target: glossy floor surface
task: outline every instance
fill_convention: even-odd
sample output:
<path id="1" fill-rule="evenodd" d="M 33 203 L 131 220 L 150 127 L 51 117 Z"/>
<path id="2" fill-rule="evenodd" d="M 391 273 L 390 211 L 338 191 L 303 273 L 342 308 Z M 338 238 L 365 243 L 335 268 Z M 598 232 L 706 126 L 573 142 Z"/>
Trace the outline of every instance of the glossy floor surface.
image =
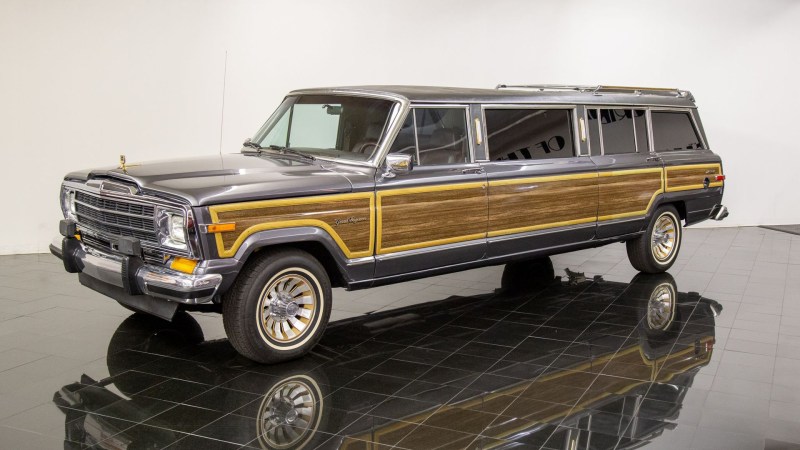
<path id="1" fill-rule="evenodd" d="M 171 323 L 131 313 L 115 303 L 82 287 L 50 254 L 0 257 L 0 448 L 214 448 L 321 449 L 547 448 L 558 449 L 654 447 L 667 448 L 762 449 L 797 448 L 800 443 L 800 236 L 760 228 L 688 229 L 678 261 L 668 275 L 640 276 L 627 263 L 624 245 L 616 244 L 523 264 L 486 268 L 363 291 L 335 291 L 334 320 L 313 355 L 282 365 L 256 365 L 238 356 L 224 337 L 220 316 L 183 312 Z"/>

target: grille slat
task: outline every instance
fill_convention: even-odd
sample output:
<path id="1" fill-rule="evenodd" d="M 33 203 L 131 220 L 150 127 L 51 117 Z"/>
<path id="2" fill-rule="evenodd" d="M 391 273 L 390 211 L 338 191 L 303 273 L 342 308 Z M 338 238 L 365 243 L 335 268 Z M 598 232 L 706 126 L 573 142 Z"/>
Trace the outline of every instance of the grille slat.
<path id="1" fill-rule="evenodd" d="M 155 214 L 155 206 L 104 198 L 84 192 L 78 191 L 76 195 L 76 208 L 78 225 L 103 234 L 110 238 L 121 236 L 137 238 L 143 242 L 157 245 L 158 243 L 154 218 Z"/>

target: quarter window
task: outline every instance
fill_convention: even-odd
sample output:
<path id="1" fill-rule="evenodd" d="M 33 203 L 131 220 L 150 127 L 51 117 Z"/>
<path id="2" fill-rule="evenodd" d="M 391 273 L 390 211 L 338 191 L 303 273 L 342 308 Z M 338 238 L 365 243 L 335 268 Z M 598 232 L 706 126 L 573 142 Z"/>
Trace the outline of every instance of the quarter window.
<path id="1" fill-rule="evenodd" d="M 499 161 L 506 160 L 535 160 L 555 158 L 567 158 L 574 157 L 572 131 L 572 111 L 564 109 L 485 109 L 485 118 L 490 159 Z"/>
<path id="2" fill-rule="evenodd" d="M 666 111 L 653 111 L 651 114 L 655 151 L 659 152 L 668 151 L 699 149 L 703 148 L 699 135 L 693 124 L 688 112 Z"/>
<path id="3" fill-rule="evenodd" d="M 413 108 L 408 115 L 391 148 L 389 153 L 402 153 L 412 155 L 415 163 L 419 165 L 433 165 L 454 164 L 470 162 L 467 132 L 466 110 L 462 108 Z"/>

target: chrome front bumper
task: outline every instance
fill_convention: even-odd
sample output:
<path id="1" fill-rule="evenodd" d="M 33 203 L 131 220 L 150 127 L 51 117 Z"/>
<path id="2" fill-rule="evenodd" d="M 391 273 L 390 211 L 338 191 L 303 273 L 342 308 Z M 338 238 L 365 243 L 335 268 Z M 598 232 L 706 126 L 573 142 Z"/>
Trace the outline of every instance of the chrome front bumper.
<path id="1" fill-rule="evenodd" d="M 221 274 L 188 274 L 149 264 L 134 264 L 126 263 L 125 259 L 129 257 L 102 252 L 80 243 L 69 246 L 63 245 L 60 235 L 50 246 L 51 252 L 62 259 L 70 258 L 70 263 L 82 273 L 97 280 L 126 290 L 128 294 L 136 295 L 138 293 L 185 304 L 196 304 L 210 302 L 218 290 L 223 278 Z M 125 273 L 130 266 L 133 273 Z M 129 281 L 125 282 L 126 276 Z"/>

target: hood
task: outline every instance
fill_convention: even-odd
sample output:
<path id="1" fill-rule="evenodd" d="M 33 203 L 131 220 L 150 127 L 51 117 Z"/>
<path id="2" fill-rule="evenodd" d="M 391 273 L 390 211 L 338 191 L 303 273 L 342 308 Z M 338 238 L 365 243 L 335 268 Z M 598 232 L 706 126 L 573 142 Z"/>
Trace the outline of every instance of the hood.
<path id="1" fill-rule="evenodd" d="M 84 180 L 96 178 L 111 178 L 136 183 L 143 191 L 182 198 L 193 206 L 197 206 L 274 198 L 350 192 L 352 187 L 343 166 L 321 161 L 312 162 L 292 157 L 277 155 L 229 154 L 224 155 L 126 164 L 126 170 L 114 167 L 69 173 L 66 178 Z"/>

